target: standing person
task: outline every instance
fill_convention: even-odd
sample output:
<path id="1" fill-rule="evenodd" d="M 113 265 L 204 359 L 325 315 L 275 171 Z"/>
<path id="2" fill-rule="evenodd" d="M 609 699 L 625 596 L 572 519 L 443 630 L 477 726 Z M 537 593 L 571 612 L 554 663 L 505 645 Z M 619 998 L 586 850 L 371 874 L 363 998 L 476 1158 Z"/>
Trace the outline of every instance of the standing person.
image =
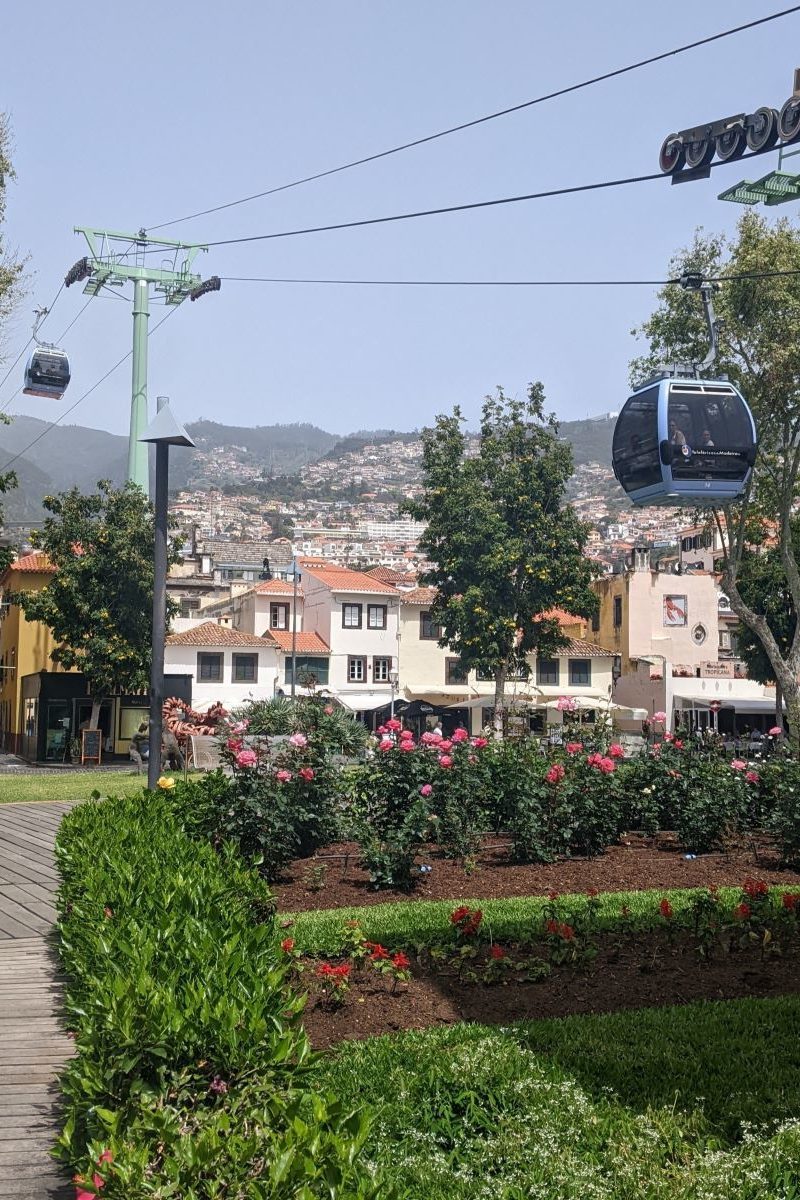
<path id="1" fill-rule="evenodd" d="M 442 728 L 440 719 L 437 717 L 433 728 L 431 732 L 438 737 L 442 737 Z"/>

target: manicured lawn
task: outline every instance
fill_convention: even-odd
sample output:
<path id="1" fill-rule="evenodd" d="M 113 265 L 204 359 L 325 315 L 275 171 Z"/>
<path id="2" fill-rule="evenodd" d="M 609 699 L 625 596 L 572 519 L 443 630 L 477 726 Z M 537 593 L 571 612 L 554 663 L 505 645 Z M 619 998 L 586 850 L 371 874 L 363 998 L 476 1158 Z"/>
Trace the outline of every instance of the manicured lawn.
<path id="1" fill-rule="evenodd" d="M 65 772 L 54 771 L 43 774 L 18 775 L 14 774 L 0 775 L 0 804 L 19 802 L 80 801 L 88 799 L 93 791 L 98 791 L 101 796 L 135 794 L 146 785 L 146 774 L 137 775 L 127 771 L 112 772 L 104 771 Z M 177 779 L 183 778 L 181 772 L 169 772 Z"/>
<path id="2" fill-rule="evenodd" d="M 463 1025 L 342 1044 L 325 1064 L 326 1080 L 344 1102 L 366 1102 L 377 1110 L 366 1154 L 387 1172 L 403 1200 L 740 1200 L 799 1200 L 800 1180 L 800 998 L 790 997 L 773 1000 L 744 1000 L 527 1023 L 503 1028 Z"/>

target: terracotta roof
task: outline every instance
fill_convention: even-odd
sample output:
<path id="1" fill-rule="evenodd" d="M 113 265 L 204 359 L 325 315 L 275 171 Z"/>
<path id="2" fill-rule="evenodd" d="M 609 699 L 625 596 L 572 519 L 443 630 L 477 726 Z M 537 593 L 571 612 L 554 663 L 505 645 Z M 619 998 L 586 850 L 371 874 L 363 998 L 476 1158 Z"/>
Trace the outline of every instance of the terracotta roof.
<path id="1" fill-rule="evenodd" d="M 304 654 L 323 654 L 327 656 L 330 652 L 330 648 L 317 632 L 308 632 L 298 631 L 296 635 L 296 652 Z M 292 631 L 270 630 L 263 635 L 263 641 L 273 641 L 283 652 L 291 652 L 292 646 Z"/>
<path id="2" fill-rule="evenodd" d="M 401 602 L 424 606 L 433 604 L 436 593 L 435 589 L 427 587 L 419 587 L 409 591 L 403 592 L 401 596 Z"/>
<path id="3" fill-rule="evenodd" d="M 272 579 L 258 584 L 254 589 L 257 594 L 271 594 L 285 596 L 293 596 L 293 585 L 290 581 L 278 579 Z M 302 586 L 298 584 L 297 593 L 298 597 L 302 597 Z"/>
<path id="4" fill-rule="evenodd" d="M 558 621 L 559 625 L 573 625 L 586 622 L 586 618 L 571 614 L 564 610 L 559 608 L 555 608 L 540 614 L 541 618 L 554 620 Z"/>
<path id="5" fill-rule="evenodd" d="M 391 586 L 380 582 L 368 574 L 329 564 L 320 563 L 303 567 L 304 572 L 313 578 L 317 579 L 334 592 L 367 593 L 397 596 L 397 590 Z"/>
<path id="6" fill-rule="evenodd" d="M 11 563 L 8 569 L 21 572 L 51 573 L 55 573 L 56 569 L 50 562 L 46 554 L 39 552 L 33 552 L 22 557 Z"/>
<path id="7" fill-rule="evenodd" d="M 570 638 L 564 647 L 559 649 L 556 653 L 560 656 L 587 657 L 615 657 L 615 652 L 603 648 L 592 643 L 577 639 Z"/>
<path id="8" fill-rule="evenodd" d="M 239 647 L 264 648 L 264 639 L 222 626 L 212 621 L 208 621 L 179 633 L 167 635 L 166 645 L 209 647 Z"/>
<path id="9" fill-rule="evenodd" d="M 379 565 L 368 570 L 364 573 L 383 583 L 394 585 L 412 582 L 413 578 L 407 573 L 400 572 L 391 568 Z"/>

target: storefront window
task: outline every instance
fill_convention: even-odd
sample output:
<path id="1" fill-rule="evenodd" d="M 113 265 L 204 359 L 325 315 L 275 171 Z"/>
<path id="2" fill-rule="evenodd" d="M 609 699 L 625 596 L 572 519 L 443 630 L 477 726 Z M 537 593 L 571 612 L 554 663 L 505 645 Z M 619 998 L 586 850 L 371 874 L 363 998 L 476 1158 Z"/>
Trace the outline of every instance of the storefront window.
<path id="1" fill-rule="evenodd" d="M 71 717 L 71 705 L 69 701 L 64 700 L 48 701 L 47 708 L 46 741 L 45 754 L 46 760 L 57 761 L 63 761 L 66 757 L 69 741 Z"/>

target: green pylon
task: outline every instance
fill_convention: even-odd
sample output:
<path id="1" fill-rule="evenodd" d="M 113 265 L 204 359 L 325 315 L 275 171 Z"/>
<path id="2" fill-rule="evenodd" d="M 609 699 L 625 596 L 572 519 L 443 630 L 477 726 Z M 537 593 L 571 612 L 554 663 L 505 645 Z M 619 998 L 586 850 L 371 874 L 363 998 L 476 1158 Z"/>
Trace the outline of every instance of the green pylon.
<path id="1" fill-rule="evenodd" d="M 165 305 L 178 305 L 193 293 L 200 296 L 206 291 L 219 289 L 219 279 L 202 283 L 201 276 L 192 272 L 192 265 L 198 253 L 207 250 L 205 245 L 152 239 L 141 229 L 136 235 L 85 227 L 75 227 L 75 232 L 84 235 L 89 249 L 88 256 L 75 265 L 65 277 L 66 286 L 86 279 L 84 292 L 95 297 L 105 288 L 112 289 L 123 288 L 127 282 L 133 282 L 133 339 L 130 429 L 127 478 L 147 492 L 149 480 L 147 446 L 139 441 L 148 424 L 147 382 L 148 368 L 148 326 L 151 289 L 162 296 Z M 158 268 L 148 265 L 157 252 L 161 264 Z"/>

